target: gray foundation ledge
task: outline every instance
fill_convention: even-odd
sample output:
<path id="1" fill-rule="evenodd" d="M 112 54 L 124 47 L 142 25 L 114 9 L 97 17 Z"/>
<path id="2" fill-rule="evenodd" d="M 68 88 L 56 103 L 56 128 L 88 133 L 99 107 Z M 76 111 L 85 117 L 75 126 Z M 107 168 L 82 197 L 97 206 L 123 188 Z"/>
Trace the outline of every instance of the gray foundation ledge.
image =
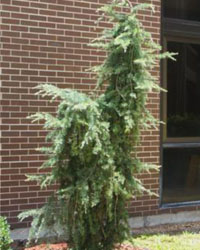
<path id="1" fill-rule="evenodd" d="M 171 214 L 164 214 L 151 216 L 139 217 L 134 217 L 129 219 L 129 223 L 131 228 L 136 229 L 147 227 L 151 227 L 156 226 L 167 224 L 178 224 L 190 222 L 196 222 L 200 221 L 200 211 L 192 211 L 188 212 L 183 212 Z M 28 228 L 23 228 L 21 229 L 16 229 L 11 231 L 11 236 L 13 240 L 25 240 L 28 238 L 29 230 Z"/>
<path id="2" fill-rule="evenodd" d="M 17 229 L 11 230 L 11 238 L 14 240 L 18 240 L 22 241 L 27 239 L 29 234 L 29 228 L 24 228 L 20 229 Z"/>
<path id="3" fill-rule="evenodd" d="M 130 227 L 133 228 L 137 229 L 138 228 L 150 227 L 167 224 L 178 224 L 190 222 L 196 222 L 200 221 L 200 211 L 191 211 L 189 212 L 182 212 L 169 214 L 165 214 L 150 216 L 138 217 L 130 218 L 129 221 Z"/>

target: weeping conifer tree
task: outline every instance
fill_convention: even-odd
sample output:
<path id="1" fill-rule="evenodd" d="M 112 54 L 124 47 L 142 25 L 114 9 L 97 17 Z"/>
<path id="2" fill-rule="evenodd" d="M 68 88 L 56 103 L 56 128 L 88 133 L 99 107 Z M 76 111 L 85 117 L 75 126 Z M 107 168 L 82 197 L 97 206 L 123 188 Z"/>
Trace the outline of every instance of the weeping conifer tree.
<path id="1" fill-rule="evenodd" d="M 28 211 L 21 214 L 19 218 L 23 219 L 29 216 L 33 216 L 32 228 L 30 237 L 38 238 L 41 231 L 50 232 L 56 232 L 60 235 L 67 235 L 66 240 L 70 243 L 73 250 L 111 250 L 116 243 L 120 243 L 129 238 L 130 234 L 128 222 L 127 203 L 132 197 L 142 193 L 145 189 L 136 175 L 144 171 L 148 171 L 155 166 L 142 163 L 136 156 L 136 148 L 139 142 L 140 130 L 155 127 L 159 124 L 146 107 L 148 93 L 161 90 L 157 84 L 155 78 L 151 75 L 151 71 L 161 58 L 172 57 L 170 53 L 160 54 L 160 46 L 154 43 L 150 33 L 146 32 L 136 16 L 139 10 L 153 7 L 144 3 L 133 7 L 128 0 L 113 0 L 112 3 L 101 8 L 102 17 L 113 23 L 113 28 L 104 30 L 101 36 L 93 42 L 92 47 L 106 51 L 107 56 L 104 63 L 91 69 L 97 74 L 97 89 L 105 88 L 104 93 L 97 96 L 95 91 L 91 96 L 69 89 L 60 89 L 52 85 L 45 84 L 38 86 L 38 95 L 51 97 L 50 101 L 60 98 L 60 103 L 57 109 L 57 115 L 53 116 L 48 113 L 37 113 L 31 116 L 34 122 L 44 120 L 44 128 L 50 130 L 46 139 L 52 146 L 40 149 L 48 158 L 41 167 L 41 169 L 50 169 L 49 173 L 33 176 L 28 176 L 28 180 L 36 180 L 43 189 L 56 183 L 59 187 L 47 204 L 40 209 Z M 129 12 L 118 11 L 123 7 L 128 7 Z"/>

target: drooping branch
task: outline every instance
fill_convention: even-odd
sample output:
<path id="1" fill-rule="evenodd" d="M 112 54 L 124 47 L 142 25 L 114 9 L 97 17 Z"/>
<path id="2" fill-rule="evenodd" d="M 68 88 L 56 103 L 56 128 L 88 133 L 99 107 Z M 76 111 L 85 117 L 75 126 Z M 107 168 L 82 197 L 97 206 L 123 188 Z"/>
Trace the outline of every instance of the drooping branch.
<path id="1" fill-rule="evenodd" d="M 126 0 L 126 1 L 131 9 L 132 7 L 133 9 L 133 6 L 131 2 L 129 1 L 131 0 Z"/>

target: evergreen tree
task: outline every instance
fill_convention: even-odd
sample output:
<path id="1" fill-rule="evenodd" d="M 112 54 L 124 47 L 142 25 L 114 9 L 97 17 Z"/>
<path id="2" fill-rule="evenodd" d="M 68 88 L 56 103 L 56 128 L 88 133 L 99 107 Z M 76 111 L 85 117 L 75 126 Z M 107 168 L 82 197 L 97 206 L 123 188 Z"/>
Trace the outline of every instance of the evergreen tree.
<path id="1" fill-rule="evenodd" d="M 28 176 L 28 180 L 36 180 L 43 189 L 56 183 L 60 186 L 47 204 L 40 209 L 28 211 L 21 214 L 19 218 L 23 219 L 29 216 L 33 216 L 31 236 L 38 238 L 41 230 L 58 232 L 60 235 L 65 234 L 73 250 L 111 250 L 116 243 L 120 243 L 127 239 L 130 235 L 126 205 L 131 198 L 141 193 L 145 190 L 140 180 L 136 178 L 136 174 L 156 167 L 141 162 L 136 156 L 136 148 L 139 142 L 141 129 L 147 129 L 158 126 L 158 122 L 149 111 L 146 104 L 148 93 L 161 90 L 151 72 L 160 58 L 173 57 L 170 53 L 160 54 L 160 46 L 154 43 L 150 33 L 145 31 L 142 25 L 137 18 L 137 11 L 153 7 L 144 3 L 133 7 L 128 0 L 113 0 L 111 4 L 105 6 L 100 9 L 103 13 L 102 18 L 106 17 L 108 22 L 114 23 L 113 28 L 104 30 L 102 35 L 91 45 L 106 52 L 107 56 L 102 65 L 97 66 L 92 69 L 97 75 L 97 89 L 105 88 L 104 94 L 97 96 L 95 91 L 91 96 L 68 89 L 60 89 L 52 85 L 44 84 L 39 86 L 39 95 L 52 97 L 52 101 L 57 98 L 61 100 L 57 110 L 57 115 L 53 116 L 48 113 L 37 113 L 32 116 L 33 121 L 45 120 L 44 127 L 50 130 L 46 138 L 52 145 L 48 147 L 40 149 L 49 157 L 40 168 L 50 168 L 49 173 L 33 176 Z M 118 10 L 125 7 L 129 7 L 129 14 Z"/>

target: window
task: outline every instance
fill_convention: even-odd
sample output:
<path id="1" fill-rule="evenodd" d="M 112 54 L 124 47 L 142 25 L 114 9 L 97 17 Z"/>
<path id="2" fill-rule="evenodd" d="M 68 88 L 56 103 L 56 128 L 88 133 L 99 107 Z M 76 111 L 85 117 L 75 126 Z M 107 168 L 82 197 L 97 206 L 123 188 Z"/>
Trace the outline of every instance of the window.
<path id="1" fill-rule="evenodd" d="M 167 87 L 168 91 L 167 96 L 167 138 L 181 138 L 200 137 L 200 44 L 191 44 L 183 42 L 169 41 L 167 44 L 167 50 L 174 52 L 178 52 L 177 61 L 175 62 L 170 59 L 167 63 Z"/>
<path id="2" fill-rule="evenodd" d="M 194 21 L 200 21 L 199 8 L 200 10 L 200 1 L 198 0 L 163 0 L 164 4 L 164 17 L 171 18 L 182 19 Z"/>
<path id="3" fill-rule="evenodd" d="M 163 67 L 163 75 L 164 87 L 169 91 L 163 97 L 163 119 L 165 123 L 162 134 L 162 159 L 163 163 L 162 180 L 162 196 L 161 201 L 163 205 L 170 205 L 186 202 L 200 202 L 200 0 L 163 0 L 163 41 L 164 49 L 173 52 L 177 52 L 176 61 L 166 60 Z"/>

